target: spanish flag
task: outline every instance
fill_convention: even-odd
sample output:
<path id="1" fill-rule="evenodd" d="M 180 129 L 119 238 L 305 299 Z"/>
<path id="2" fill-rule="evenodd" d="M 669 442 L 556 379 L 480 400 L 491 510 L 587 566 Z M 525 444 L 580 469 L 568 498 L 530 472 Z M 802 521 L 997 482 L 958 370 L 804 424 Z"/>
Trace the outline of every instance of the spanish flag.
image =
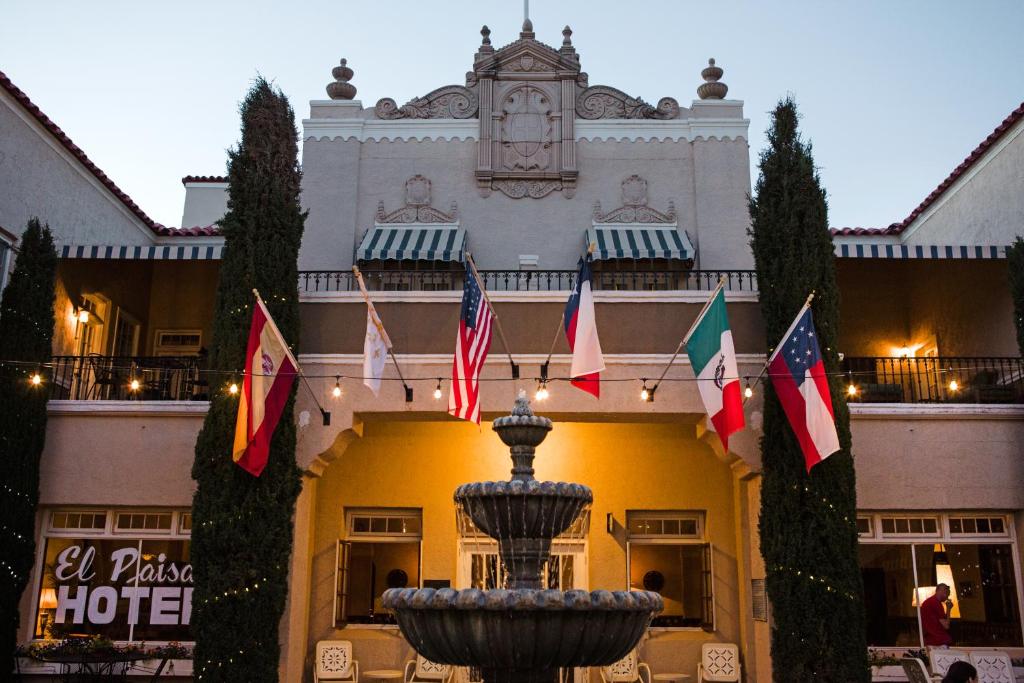
<path id="1" fill-rule="evenodd" d="M 254 290 L 256 301 L 248 340 L 243 388 L 239 402 L 232 458 L 239 466 L 254 476 L 259 476 L 267 464 L 271 439 L 284 408 L 298 371 L 299 366 L 258 293 Z"/>

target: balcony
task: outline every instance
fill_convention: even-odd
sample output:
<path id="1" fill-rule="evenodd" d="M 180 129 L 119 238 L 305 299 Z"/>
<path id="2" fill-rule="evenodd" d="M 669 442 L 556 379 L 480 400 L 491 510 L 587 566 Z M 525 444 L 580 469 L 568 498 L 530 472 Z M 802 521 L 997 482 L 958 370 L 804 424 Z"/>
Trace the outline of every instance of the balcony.
<path id="1" fill-rule="evenodd" d="M 594 271 L 594 289 L 599 290 L 640 291 L 709 291 L 715 288 L 720 278 L 725 277 L 727 291 L 757 291 L 756 273 L 752 270 L 717 271 L 711 270 L 671 271 L 638 270 L 626 271 Z M 463 286 L 463 270 L 362 270 L 362 275 L 368 289 L 382 291 L 460 291 Z M 574 288 L 578 270 L 481 270 L 479 273 L 487 291 L 570 291 Z M 352 271 L 300 271 L 299 276 L 299 293 L 358 291 L 359 287 Z"/>
<path id="2" fill-rule="evenodd" d="M 948 403 L 1007 404 L 1024 403 L 1024 358 L 1014 357 L 846 357 L 841 365 L 856 393 L 847 393 L 848 401 L 870 403 Z"/>
<path id="3" fill-rule="evenodd" d="M 55 356 L 52 360 L 52 373 L 49 384 L 51 400 L 148 401 L 204 401 L 209 399 L 209 384 L 201 365 L 202 359 L 198 356 L 107 356 L 95 354 L 83 356 Z"/>

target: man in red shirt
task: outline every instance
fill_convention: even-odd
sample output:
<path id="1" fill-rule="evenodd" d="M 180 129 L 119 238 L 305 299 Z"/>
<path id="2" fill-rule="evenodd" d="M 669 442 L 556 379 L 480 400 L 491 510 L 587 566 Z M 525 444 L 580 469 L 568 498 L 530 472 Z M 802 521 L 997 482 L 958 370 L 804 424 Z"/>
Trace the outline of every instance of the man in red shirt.
<path id="1" fill-rule="evenodd" d="M 941 583 L 936 586 L 934 595 L 921 602 L 920 611 L 921 624 L 924 634 L 924 641 L 927 646 L 947 647 L 953 643 L 949 631 L 950 623 L 949 612 L 952 608 L 953 603 L 949 600 L 950 590 L 948 585 Z"/>

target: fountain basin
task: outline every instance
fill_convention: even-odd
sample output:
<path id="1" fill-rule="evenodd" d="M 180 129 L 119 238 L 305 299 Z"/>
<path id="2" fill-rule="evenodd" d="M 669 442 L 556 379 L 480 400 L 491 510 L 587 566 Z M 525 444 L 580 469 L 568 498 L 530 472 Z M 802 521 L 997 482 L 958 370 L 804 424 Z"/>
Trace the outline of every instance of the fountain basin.
<path id="1" fill-rule="evenodd" d="M 567 591 L 523 589 L 482 591 L 477 589 L 406 589 L 389 589 L 383 596 L 384 607 L 394 610 L 402 632 L 416 651 L 431 661 L 454 665 L 480 667 L 488 680 L 550 680 L 554 671 L 563 667 L 606 666 L 620 660 L 634 648 L 648 627 L 653 616 L 664 608 L 661 596 L 649 591 Z"/>
<path id="2" fill-rule="evenodd" d="M 463 484 L 456 489 L 453 499 L 465 510 L 479 530 L 494 539 L 523 538 L 553 539 L 568 529 L 576 518 L 593 499 L 591 489 L 581 484 L 549 481 L 541 482 L 531 479 L 526 481 L 517 480 Z"/>

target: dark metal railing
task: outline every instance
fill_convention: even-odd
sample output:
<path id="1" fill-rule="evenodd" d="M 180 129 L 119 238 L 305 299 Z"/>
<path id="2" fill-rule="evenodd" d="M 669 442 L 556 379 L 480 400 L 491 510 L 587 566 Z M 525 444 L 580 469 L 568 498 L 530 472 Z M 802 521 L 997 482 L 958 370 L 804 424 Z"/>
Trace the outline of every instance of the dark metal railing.
<path id="1" fill-rule="evenodd" d="M 201 359 L 196 356 L 157 357 L 88 355 L 84 356 L 53 356 L 50 380 L 50 399 L 91 400 L 161 400 L 170 401 L 207 400 L 209 396 L 208 383 L 200 368 Z"/>
<path id="2" fill-rule="evenodd" d="M 848 382 L 856 388 L 856 393 L 846 395 L 853 402 L 922 403 L 1024 403 L 1024 359 L 1017 357 L 928 357 L 916 358 L 894 357 L 846 357 L 842 363 L 843 371 L 848 373 Z"/>
<path id="3" fill-rule="evenodd" d="M 725 277 L 727 291 L 757 291 L 756 273 L 752 270 L 692 270 L 688 271 L 599 271 L 594 273 L 594 288 L 601 290 L 643 291 L 647 290 L 682 291 L 688 290 L 707 291 L 714 288 L 721 277 Z M 463 288 L 463 271 L 425 270 L 403 270 L 371 271 L 362 270 L 367 289 L 386 291 L 458 291 Z M 577 275 L 577 270 L 480 270 L 480 275 L 488 291 L 569 291 L 573 289 Z M 358 291 L 358 285 L 351 271 L 301 271 L 299 275 L 299 288 L 301 293 Z"/>

